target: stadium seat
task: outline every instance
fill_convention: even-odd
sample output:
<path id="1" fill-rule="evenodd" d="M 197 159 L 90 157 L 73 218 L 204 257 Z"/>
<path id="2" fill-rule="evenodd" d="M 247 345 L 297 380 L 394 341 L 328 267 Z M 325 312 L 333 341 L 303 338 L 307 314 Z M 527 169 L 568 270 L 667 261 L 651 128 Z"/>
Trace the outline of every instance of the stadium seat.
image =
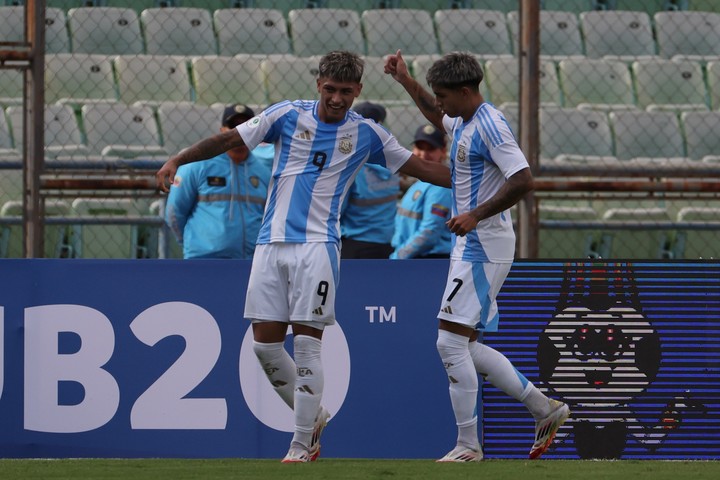
<path id="1" fill-rule="evenodd" d="M 165 150 L 160 144 L 160 136 L 153 112 L 150 106 L 126 105 L 121 103 L 109 104 L 87 104 L 82 107 L 82 116 L 87 138 L 88 147 L 92 155 L 129 157 L 148 156 L 167 156 Z"/>
<path id="2" fill-rule="evenodd" d="M 505 15 L 498 11 L 470 9 L 456 9 L 452 10 L 439 10 L 435 12 L 434 17 L 441 52 L 464 51 L 469 51 L 485 59 L 489 59 L 499 56 L 512 56 L 512 48 Z"/>
<path id="3" fill-rule="evenodd" d="M 212 19 L 208 10 L 197 8 L 168 7 L 166 8 L 150 8 L 143 11 L 140 18 L 144 30 L 147 54 L 156 55 L 212 55 L 217 54 L 217 48 Z"/>
<path id="4" fill-rule="evenodd" d="M 22 201 L 23 181 L 23 170 L 20 168 L 6 169 L 0 169 L 0 205 L 1 205 L 9 201 Z"/>
<path id="5" fill-rule="evenodd" d="M 75 257 L 80 258 L 143 258 L 138 252 L 138 226 L 122 223 L 112 223 L 113 216 L 123 220 L 128 217 L 146 215 L 145 211 L 131 199 L 83 198 L 77 198 L 72 203 L 72 209 L 77 216 L 88 221 L 73 226 L 73 235 L 72 244 Z M 102 220 L 104 223 L 93 223 Z"/>
<path id="6" fill-rule="evenodd" d="M 496 105 L 509 102 L 519 102 L 519 70 L 518 59 L 512 59 L 500 59 L 488 60 L 485 64 L 485 78 L 490 94 L 490 100 Z M 540 60 L 540 99 L 542 105 L 561 105 L 561 95 L 555 63 L 551 61 Z"/>
<path id="7" fill-rule="evenodd" d="M 73 255 L 69 244 L 70 230 L 66 225 L 44 225 L 44 258 L 68 258 Z M 23 258 L 23 227 L 21 223 L 11 225 L 0 225 L 0 258 Z M 44 217 L 58 216 L 63 217 L 69 216 L 71 212 L 70 204 L 66 200 L 52 199 L 44 199 Z M 23 203 L 20 199 L 3 203 L 0 209 L 0 217 L 14 217 L 20 219 L 23 214 Z"/>
<path id="8" fill-rule="evenodd" d="M 96 102 L 115 102 L 117 98 L 112 62 L 112 57 L 104 55 L 86 54 L 72 54 L 63 53 L 46 55 L 45 60 L 45 102 L 49 104 L 57 102 L 79 105 Z"/>
<path id="9" fill-rule="evenodd" d="M 45 105 L 44 116 L 45 126 L 44 130 L 45 152 L 46 159 L 60 155 L 79 156 L 85 156 L 89 153 L 87 146 L 82 143 L 82 134 L 75 113 L 70 106 L 61 104 Z M 23 141 L 23 108 L 18 106 L 8 108 L 8 113 L 12 126 L 13 136 L 17 145 L 21 145 Z"/>
<path id="10" fill-rule="evenodd" d="M 564 106 L 573 107 L 606 110 L 635 108 L 632 82 L 632 78 L 628 67 L 624 62 L 600 59 L 571 58 L 559 62 L 559 76 L 564 96 Z"/>
<path id="11" fill-rule="evenodd" d="M 159 258 L 178 259 L 183 259 L 183 246 L 179 243 L 170 229 L 167 225 L 164 224 L 157 229 L 152 236 L 157 237 L 157 250 Z M 152 202 L 149 207 L 150 215 L 155 216 L 164 220 L 164 215 L 166 202 L 165 198 L 161 198 Z"/>
<path id="12" fill-rule="evenodd" d="M 361 18 L 367 44 L 367 55 L 380 57 L 394 53 L 399 49 L 406 55 L 434 54 L 438 52 L 437 42 L 432 18 L 427 11 L 415 9 L 370 9 L 363 12 Z"/>
<path id="13" fill-rule="evenodd" d="M 5 111 L 0 107 L 0 159 L 3 159 L 7 157 L 16 157 L 20 154 L 20 150 L 14 148 L 14 145 L 12 133 L 10 126 L 5 115 Z M 18 145 L 21 145 L 21 142 L 17 142 Z"/>
<path id="14" fill-rule="evenodd" d="M 694 229 L 686 228 L 680 228 L 677 233 L 676 240 L 674 247 L 675 257 L 689 259 L 720 259 L 720 230 L 716 227 Z M 711 222 L 716 223 L 720 222 L 720 208 L 714 207 L 684 207 L 678 213 L 676 221 L 701 224 Z"/>
<path id="15" fill-rule="evenodd" d="M 539 233 L 539 258 L 598 258 L 600 255 L 598 251 L 598 228 L 585 228 L 578 225 L 573 227 L 572 223 L 593 222 L 598 220 L 598 216 L 593 207 L 546 205 L 540 202 L 539 215 L 541 223 Z"/>
<path id="16" fill-rule="evenodd" d="M 144 47 L 138 15 L 132 8 L 94 7 L 81 7 L 68 10 L 68 23 L 71 35 L 73 53 L 90 53 L 111 55 L 120 54 L 143 54 Z"/>
<path id="17" fill-rule="evenodd" d="M 390 130 L 397 139 L 401 145 L 411 150 L 415 132 L 418 127 L 428 123 L 416 105 L 412 105 L 397 106 L 390 106 L 386 108 L 387 114 L 384 125 Z"/>
<path id="18" fill-rule="evenodd" d="M 513 11 L 517 11 L 519 6 L 519 0 L 474 0 L 472 4 L 474 8 L 480 9 L 500 11 L 504 13 L 508 13 Z"/>
<path id="19" fill-rule="evenodd" d="M 517 138 L 519 131 L 519 105 L 516 103 L 508 103 L 504 104 L 501 104 L 497 107 L 502 113 L 510 127 L 517 140 Z"/>
<path id="20" fill-rule="evenodd" d="M 268 100 L 270 104 L 276 103 L 283 100 L 313 100 L 318 98 L 316 79 L 318 72 L 319 57 L 271 57 L 261 62 L 261 70 L 265 77 L 268 90 Z"/>
<path id="21" fill-rule="evenodd" d="M 553 11 L 564 11 L 573 13 L 577 15 L 584 12 L 595 10 L 598 6 L 596 0 L 542 0 L 541 3 L 543 9 Z"/>
<path id="22" fill-rule="evenodd" d="M 192 100 L 190 78 L 185 57 L 164 55 L 123 55 L 115 58 L 115 65 L 117 76 L 120 101 L 129 104 L 139 102 L 150 105 L 156 105 L 162 102 L 169 101 L 175 102 Z"/>
<path id="23" fill-rule="evenodd" d="M 714 61 L 706 64 L 707 78 L 712 108 L 716 110 L 720 110 L 720 61 Z"/>
<path id="24" fill-rule="evenodd" d="M 362 80 L 363 86 L 360 96 L 356 101 L 370 101 L 387 105 L 395 103 L 412 103 L 412 99 L 407 93 L 402 85 L 396 81 L 389 75 L 384 73 L 384 58 L 380 57 L 363 57 L 365 63 L 363 76 Z"/>
<path id="25" fill-rule="evenodd" d="M 215 103 L 231 104 L 238 103 L 266 105 L 267 97 L 264 77 L 261 67 L 261 59 L 250 55 L 238 55 L 234 57 L 212 56 L 195 57 L 191 61 L 193 80 L 195 86 L 196 102 L 205 105 L 211 105 Z"/>
<path id="26" fill-rule="evenodd" d="M 624 10 L 641 11 L 646 13 L 652 17 L 657 12 L 663 11 L 667 9 L 677 9 L 677 7 L 673 5 L 671 0 L 615 0 L 615 10 Z"/>
<path id="27" fill-rule="evenodd" d="M 601 249 L 608 249 L 603 258 L 610 259 L 662 259 L 671 257 L 670 248 L 671 238 L 669 228 L 656 229 L 657 222 L 669 222 L 670 218 L 667 209 L 663 207 L 640 208 L 624 207 L 607 209 L 602 216 L 603 221 L 624 222 L 623 226 L 603 235 L 606 243 Z"/>
<path id="28" fill-rule="evenodd" d="M 707 110 L 707 94 L 703 77 L 702 67 L 698 62 L 683 60 L 676 61 L 664 59 L 657 59 L 653 60 L 640 60 L 632 63 L 632 70 L 634 75 L 638 106 L 651 110 L 681 111 L 686 110 Z"/>
<path id="29" fill-rule="evenodd" d="M 605 113 L 597 111 L 566 108 L 542 108 L 539 116 L 540 130 L 540 155 L 542 159 L 553 159 L 561 163 L 594 163 L 600 165 L 614 161 L 611 130 Z"/>
<path id="30" fill-rule="evenodd" d="M 590 58 L 599 58 L 606 57 L 623 61 L 628 63 L 638 59 L 650 58 L 656 55 L 656 48 L 652 29 L 650 16 L 644 12 L 612 10 L 604 11 L 590 11 L 580 14 L 580 19 L 584 36 L 586 54 Z"/>
<path id="31" fill-rule="evenodd" d="M 7 69 L 0 69 L 0 107 L 22 104 L 23 100 L 23 71 Z"/>
<path id="32" fill-rule="evenodd" d="M 720 13 L 720 3 L 715 0 L 688 0 L 688 10 L 695 11 Z"/>
<path id="33" fill-rule="evenodd" d="M 683 141 L 678 119 L 676 114 L 671 112 L 662 112 L 632 111 L 612 111 L 609 116 L 615 139 L 615 154 L 621 160 L 626 160 L 648 158 L 654 159 L 657 164 L 668 159 L 685 159 Z"/>
<path id="34" fill-rule="evenodd" d="M 217 34 L 220 56 L 230 56 L 238 54 L 286 54 L 291 52 L 287 26 L 283 13 L 279 10 L 267 8 L 226 8 L 213 11 L 213 21 Z"/>
<path id="35" fill-rule="evenodd" d="M 658 47 L 660 55 L 665 58 L 672 58 L 676 56 L 682 56 L 691 60 L 702 61 L 720 58 L 720 13 L 679 11 L 659 12 L 654 15 L 654 22 L 656 31 Z"/>
<path id="36" fill-rule="evenodd" d="M 317 55 L 322 55 L 332 50 L 346 50 L 362 55 L 366 52 L 362 32 L 360 17 L 355 10 L 329 8 L 294 9 L 289 12 L 288 17 L 294 54 L 302 57 Z"/>
<path id="37" fill-rule="evenodd" d="M 720 161 L 720 135 L 718 135 L 718 129 L 720 125 L 720 111 L 715 111 L 711 112 L 682 112 L 681 119 L 685 136 L 687 149 L 687 155 L 691 160 Z"/>
<path id="38" fill-rule="evenodd" d="M 569 56 L 584 56 L 578 17 L 572 12 L 540 10 L 540 54 L 551 60 L 560 60 Z M 515 11 L 507 14 L 507 20 L 513 42 L 513 51 L 518 52 L 519 32 L 519 12 Z"/>
<path id="39" fill-rule="evenodd" d="M 414 57 L 411 63 L 413 77 L 429 92 L 432 92 L 426 81 L 426 75 L 429 69 L 435 61 L 442 57 L 438 54 L 432 55 L 419 55 Z M 480 84 L 480 90 L 485 99 L 490 99 L 490 93 L 487 85 L 487 81 L 482 81 Z M 478 60 L 482 67 L 483 61 L 478 56 Z"/>
<path id="40" fill-rule="evenodd" d="M 176 103 L 168 102 L 160 105 L 158 109 L 158 116 L 163 135 L 165 151 L 169 154 L 174 154 L 202 139 L 219 132 L 221 125 L 220 120 L 224 105 L 210 106 L 191 103 Z"/>
<path id="41" fill-rule="evenodd" d="M 58 8 L 46 7 L 45 34 L 45 53 L 66 53 L 70 51 L 70 43 L 66 23 L 66 18 L 64 10 Z M 24 37 L 25 21 L 24 10 L 24 6 L 0 6 L 0 39 L 4 42 L 22 42 Z"/>

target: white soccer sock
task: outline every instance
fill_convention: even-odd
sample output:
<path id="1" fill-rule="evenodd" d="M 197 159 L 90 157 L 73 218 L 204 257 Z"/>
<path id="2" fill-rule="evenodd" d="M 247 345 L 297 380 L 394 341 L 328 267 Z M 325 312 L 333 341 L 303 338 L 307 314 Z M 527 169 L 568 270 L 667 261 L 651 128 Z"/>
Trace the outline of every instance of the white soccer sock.
<path id="1" fill-rule="evenodd" d="M 475 370 L 494 386 L 513 398 L 523 403 L 530 411 L 533 416 L 537 418 L 547 415 L 549 409 L 548 398 L 541 392 L 521 373 L 511 363 L 503 354 L 486 345 L 471 341 L 469 348 Z"/>
<path id="2" fill-rule="evenodd" d="M 292 409 L 294 405 L 294 393 L 296 373 L 296 368 L 295 363 L 284 347 L 284 342 L 272 343 L 261 343 L 253 341 L 253 348 L 254 352 L 261 366 L 274 389 L 287 405 Z"/>
<path id="3" fill-rule="evenodd" d="M 467 337 L 442 330 L 438 330 L 437 348 L 446 370 L 448 376 L 450 397 L 458 428 L 457 444 L 476 449 L 479 443 L 477 429 L 477 398 L 479 382 L 472 361 L 468 347 L 468 341 Z"/>
<path id="4" fill-rule="evenodd" d="M 305 335 L 294 335 L 294 356 L 297 367 L 294 398 L 295 406 L 295 433 L 292 441 L 309 447 L 316 417 L 320 406 L 324 387 L 324 378 L 321 360 L 321 340 Z"/>

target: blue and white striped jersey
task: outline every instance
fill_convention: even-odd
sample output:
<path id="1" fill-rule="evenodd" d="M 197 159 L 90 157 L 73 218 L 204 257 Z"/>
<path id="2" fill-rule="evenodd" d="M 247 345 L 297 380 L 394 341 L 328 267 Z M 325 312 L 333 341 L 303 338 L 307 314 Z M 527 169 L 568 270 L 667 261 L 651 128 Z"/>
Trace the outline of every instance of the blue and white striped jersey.
<path id="1" fill-rule="evenodd" d="M 259 115 L 236 127 L 246 144 L 251 150 L 262 141 L 275 144 L 275 155 L 272 167 L 272 174 L 263 222 L 258 239 L 259 244 L 280 242 L 293 243 L 323 242 L 340 243 L 340 214 L 344 199 L 355 177 L 364 163 L 368 162 L 384 166 L 394 173 L 409 159 L 411 152 L 400 145 L 392 134 L 383 127 L 349 110 L 344 121 L 333 124 L 322 123 L 318 117 L 318 101 L 282 101 L 268 108 Z"/>
<path id="2" fill-rule="evenodd" d="M 510 176 L 529 166 L 527 160 L 517 144 L 509 125 L 502 113 L 489 103 L 482 103 L 470 121 L 464 123 L 462 118 L 443 117 L 443 124 L 446 131 L 450 133 L 452 141 L 450 153 L 452 170 L 453 200 L 453 216 L 470 211 L 494 196 Z M 506 263 L 514 261 L 515 238 L 510 211 L 507 210 L 479 222 L 475 230 L 462 237 L 453 236 L 453 245 L 452 258 L 469 261 Z"/>

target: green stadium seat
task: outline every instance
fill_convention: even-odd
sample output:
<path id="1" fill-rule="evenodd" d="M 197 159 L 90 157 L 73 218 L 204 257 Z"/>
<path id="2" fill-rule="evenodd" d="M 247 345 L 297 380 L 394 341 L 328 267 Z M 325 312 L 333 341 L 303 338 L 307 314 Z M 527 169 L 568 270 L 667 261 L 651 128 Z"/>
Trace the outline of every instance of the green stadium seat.
<path id="1" fill-rule="evenodd" d="M 590 163 L 603 164 L 614 161 L 612 138 L 609 122 L 604 112 L 589 110 L 580 110 L 572 108 L 543 108 L 540 112 L 539 120 L 540 126 L 540 155 L 542 160 L 551 159 L 564 164 Z"/>
<path id="2" fill-rule="evenodd" d="M 676 258 L 697 259 L 720 259 L 720 227 L 715 226 L 708 229 L 680 229 L 677 234 L 675 247 L 674 249 Z M 677 221 L 703 224 L 704 223 L 712 222 L 716 224 L 720 222 L 720 208 L 714 207 L 685 207 L 678 212 Z"/>
<path id="3" fill-rule="evenodd" d="M 412 100 L 403 87 L 389 75 L 384 73 L 384 68 L 385 60 L 381 57 L 373 57 L 365 56 L 363 58 L 365 62 L 362 82 L 363 86 L 361 93 L 356 102 L 369 101 L 377 103 L 389 104 L 402 103 L 412 103 Z"/>
<path id="4" fill-rule="evenodd" d="M 294 54 L 298 56 L 305 56 L 322 55 L 332 50 L 347 50 L 361 55 L 365 54 L 365 48 L 360 18 L 356 10 L 325 8 L 291 10 L 288 15 L 288 20 L 290 28 Z"/>
<path id="5" fill-rule="evenodd" d="M 720 3 L 716 0 L 688 0 L 688 10 L 694 11 L 711 12 L 720 13 Z"/>
<path id="6" fill-rule="evenodd" d="M 266 57 L 240 54 L 234 57 L 216 56 L 194 57 L 191 62 L 192 76 L 195 87 L 196 102 L 205 105 L 211 105 L 215 103 L 229 104 L 238 103 L 265 105 L 267 101 L 267 95 L 264 75 L 261 67 L 262 59 Z M 272 56 L 269 58 L 282 58 L 282 56 Z"/>
<path id="7" fill-rule="evenodd" d="M 720 110 L 720 60 L 718 61 L 713 61 L 706 64 L 708 87 L 711 101 L 711 105 L 714 110 Z"/>
<path id="8" fill-rule="evenodd" d="M 601 218 L 605 221 L 627 222 L 625 227 L 611 230 L 605 234 L 606 246 L 601 248 L 609 248 L 608 253 L 602 256 L 607 259 L 659 259 L 671 257 L 670 248 L 671 236 L 669 228 L 658 229 L 653 227 L 659 222 L 669 222 L 670 218 L 667 209 L 663 207 L 640 208 L 628 207 L 620 207 L 606 210 Z"/>
<path id="9" fill-rule="evenodd" d="M 615 10 L 622 10 L 641 11 L 646 13 L 651 16 L 658 12 L 669 10 L 678 10 L 677 0 L 616 0 Z"/>
<path id="10" fill-rule="evenodd" d="M 559 62 L 559 76 L 563 94 L 565 106 L 608 111 L 608 110 L 635 108 L 632 80 L 629 68 L 624 62 L 600 59 L 572 58 Z"/>
<path id="11" fill-rule="evenodd" d="M 119 221 L 112 224 L 113 216 L 122 221 L 129 217 L 147 215 L 143 207 L 128 198 L 118 199 L 96 198 L 77 198 L 72 203 L 72 209 L 75 215 L 89 222 L 74 224 L 72 243 L 74 255 L 78 258 L 143 258 L 138 252 L 138 226 Z"/>
<path id="12" fill-rule="evenodd" d="M 87 139 L 88 146 L 91 155 L 116 156 L 133 158 L 138 157 L 158 156 L 167 157 L 166 153 L 160 142 L 160 134 L 151 106 L 127 105 L 121 103 L 109 104 L 99 103 L 82 106 L 82 117 Z"/>
<path id="13" fill-rule="evenodd" d="M 621 160 L 628 160 L 646 158 L 654 159 L 658 164 L 664 160 L 685 158 L 683 141 L 677 114 L 670 112 L 660 112 L 632 111 L 612 111 L 609 116 L 614 135 L 616 156 Z"/>
<path id="14" fill-rule="evenodd" d="M 380 57 L 396 52 L 399 48 L 406 55 L 434 54 L 438 52 L 437 42 L 432 18 L 427 11 L 415 9 L 373 9 L 362 12 L 361 21 L 364 29 L 367 46 L 367 55 Z"/>
<path id="15" fill-rule="evenodd" d="M 318 97 L 316 81 L 318 70 L 319 57 L 308 57 L 279 56 L 267 58 L 261 62 L 261 71 L 265 75 L 269 105 L 284 100 L 293 100 L 297 99 L 312 100 Z"/>
<path id="16" fill-rule="evenodd" d="M 646 12 L 624 11 L 619 10 L 615 11 L 609 10 L 605 11 L 590 11 L 579 14 L 584 38 L 586 55 L 590 58 L 599 58 L 606 57 L 623 61 L 628 63 L 639 59 L 655 57 L 656 53 L 656 47 L 651 22 L 651 18 Z"/>
<path id="17" fill-rule="evenodd" d="M 485 62 L 485 78 L 490 94 L 490 100 L 496 105 L 511 102 L 517 103 L 519 99 L 519 67 L 517 58 L 510 59 L 493 59 Z M 561 93 L 555 63 L 551 61 L 541 59 L 539 67 L 540 71 L 540 96 L 541 104 L 545 106 L 561 106 Z"/>
<path id="18" fill-rule="evenodd" d="M 20 70 L 0 69 L 0 107 L 22 104 L 23 100 L 23 74 Z"/>
<path id="19" fill-rule="evenodd" d="M 74 111 L 71 106 L 60 104 L 45 105 L 44 114 L 45 129 L 44 127 L 45 156 L 47 160 L 61 155 L 85 157 L 89 152 L 87 146 L 83 144 L 81 130 Z M 7 112 L 12 125 L 13 136 L 17 145 L 21 145 L 23 141 L 23 108 L 18 106 L 8 108 Z"/>
<path id="20" fill-rule="evenodd" d="M 592 207 L 550 205 L 546 205 L 541 201 L 539 211 L 539 216 L 541 224 L 539 232 L 539 258 L 595 258 L 599 257 L 598 246 L 599 232 L 597 228 L 583 228 L 579 226 L 567 228 L 567 224 L 597 221 L 599 217 Z M 555 228 L 551 225 L 543 225 L 543 222 L 560 222 L 564 224 L 564 228 Z"/>
<path id="21" fill-rule="evenodd" d="M 120 101 L 129 104 L 137 102 L 149 105 L 155 105 L 167 101 L 176 102 L 192 100 L 192 89 L 188 67 L 185 57 L 165 55 L 122 55 L 115 58 L 114 62 L 116 71 Z"/>
<path id="22" fill-rule="evenodd" d="M 12 131 L 4 110 L 0 108 L 0 160 L 9 157 L 14 158 L 20 156 L 20 150 L 15 148 L 13 138 Z M 23 143 L 18 142 L 18 146 Z M 0 170 L 0 174 L 4 171 Z"/>
<path id="23" fill-rule="evenodd" d="M 117 98 L 116 87 L 111 56 L 91 54 L 75 54 L 61 53 L 45 55 L 45 102 L 49 104 L 57 102 L 79 105 L 98 102 L 115 102 Z"/>
<path id="24" fill-rule="evenodd" d="M 439 10 L 435 12 L 434 17 L 441 52 L 462 51 L 471 52 L 485 59 L 501 56 L 512 56 L 512 45 L 509 34 L 506 18 L 502 12 L 489 10 L 465 9 L 457 9 L 453 10 Z"/>
<path id="25" fill-rule="evenodd" d="M 396 105 L 386 107 L 387 115 L 384 124 L 393 134 L 397 139 L 400 144 L 411 150 L 415 133 L 418 127 L 428 123 L 428 122 L 414 103 L 413 105 Z"/>
<path id="26" fill-rule="evenodd" d="M 167 102 L 160 105 L 158 109 L 158 117 L 163 134 L 164 148 L 169 155 L 174 154 L 200 140 L 220 131 L 221 123 L 220 119 L 225 104 L 210 106 L 186 102 L 182 103 Z"/>
<path id="27" fill-rule="evenodd" d="M 291 48 L 286 21 L 281 11 L 276 9 L 248 8 L 238 9 L 231 8 L 227 9 L 218 9 L 213 12 L 213 22 L 217 33 L 220 56 L 230 56 L 238 54 L 286 54 L 291 53 Z"/>
<path id="28" fill-rule="evenodd" d="M 153 55 L 212 55 L 217 54 L 217 46 L 212 19 L 208 10 L 197 8 L 169 7 L 167 8 L 151 8 L 143 10 L 140 17 L 145 36 L 147 53 Z"/>
<path id="29" fill-rule="evenodd" d="M 570 56 L 583 56 L 584 54 L 578 17 L 574 13 L 563 11 L 556 11 L 540 10 L 540 54 L 550 60 L 558 61 Z M 514 51 L 518 52 L 519 32 L 519 12 L 514 11 L 507 14 L 507 19 L 513 44 Z"/>
<path id="30" fill-rule="evenodd" d="M 68 12 L 68 23 L 71 33 L 73 53 L 90 53 L 111 55 L 120 54 L 141 54 L 145 49 L 138 16 L 134 9 L 126 8 L 95 7 L 72 8 Z"/>
<path id="31" fill-rule="evenodd" d="M 677 11 L 673 12 L 659 12 L 655 14 L 654 21 L 660 55 L 665 58 L 672 58 L 680 55 L 690 60 L 703 61 L 720 59 L 720 13 Z"/>
<path id="32" fill-rule="evenodd" d="M 46 225 L 44 227 L 44 257 L 49 258 L 68 258 L 72 256 L 72 250 L 69 244 L 70 230 L 68 226 L 60 225 Z M 0 223 L 0 258 L 23 258 L 23 224 L 4 225 Z M 64 200 L 54 199 L 45 199 L 44 209 L 46 217 L 56 216 L 63 217 L 69 216 L 71 211 L 70 204 Z M 4 203 L 0 209 L 0 217 L 13 217 L 21 220 L 23 213 L 23 202 L 19 200 L 12 200 Z"/>
<path id="33" fill-rule="evenodd" d="M 682 112 L 681 117 L 686 143 L 688 157 L 693 160 L 702 160 L 706 162 L 715 161 L 720 161 L 720 135 L 718 135 L 718 129 L 720 125 L 720 111 L 714 111 L 712 112 Z"/>
<path id="34" fill-rule="evenodd" d="M 519 6 L 519 0 L 473 0 L 472 4 L 474 8 L 480 9 L 491 10 L 495 10 L 500 11 L 504 13 L 508 13 L 513 11 L 517 11 Z"/>
<path id="35" fill-rule="evenodd" d="M 679 60 L 656 59 L 652 60 L 640 60 L 632 63 L 632 70 L 634 75 L 638 106 L 651 110 L 683 111 L 688 110 L 708 110 L 707 93 L 700 63 L 688 60 Z"/>
<path id="36" fill-rule="evenodd" d="M 45 32 L 45 49 L 46 53 L 65 53 L 70 51 L 70 42 L 67 28 L 65 10 L 50 7 L 46 9 Z M 24 10 L 24 6 L 0 6 L 0 38 L 4 42 L 22 42 L 24 37 L 25 21 Z"/>

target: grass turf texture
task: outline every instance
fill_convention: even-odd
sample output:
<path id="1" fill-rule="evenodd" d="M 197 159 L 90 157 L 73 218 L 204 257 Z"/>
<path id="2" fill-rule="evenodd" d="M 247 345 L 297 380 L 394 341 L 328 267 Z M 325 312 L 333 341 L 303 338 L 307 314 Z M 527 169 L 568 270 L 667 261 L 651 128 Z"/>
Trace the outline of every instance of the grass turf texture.
<path id="1" fill-rule="evenodd" d="M 720 478 L 720 461 L 667 461 L 633 460 L 610 461 L 548 460 L 531 461 L 521 460 L 486 460 L 480 463 L 460 464 L 438 464 L 430 460 L 321 459 L 311 464 L 282 464 L 277 460 L 223 459 L 200 460 L 164 459 L 74 459 L 48 460 L 0 459 L 0 479 L 124 479 L 139 480 L 143 479 L 162 480 L 196 479 L 306 479 L 311 480 L 330 479 L 389 479 L 450 479 L 455 480 L 483 478 L 497 480 L 538 479 L 569 480 L 580 479 L 584 480 L 672 479 L 691 478 L 695 480 Z"/>

